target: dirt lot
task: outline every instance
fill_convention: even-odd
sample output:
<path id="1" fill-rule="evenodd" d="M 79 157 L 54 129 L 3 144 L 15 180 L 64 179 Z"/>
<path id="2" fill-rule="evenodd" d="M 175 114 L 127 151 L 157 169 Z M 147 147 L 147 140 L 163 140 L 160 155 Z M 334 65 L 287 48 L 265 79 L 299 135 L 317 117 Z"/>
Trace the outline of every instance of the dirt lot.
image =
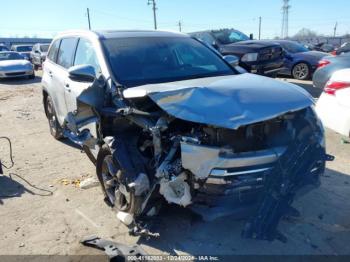
<path id="1" fill-rule="evenodd" d="M 67 141 L 61 142 L 56 141 L 50 136 L 47 121 L 43 112 L 40 81 L 40 76 L 34 80 L 14 80 L 0 82 L 0 136 L 7 136 L 12 139 L 15 165 L 11 171 L 5 170 L 6 176 L 0 177 L 0 254 L 101 254 L 100 252 L 81 246 L 78 241 L 86 236 L 93 234 L 125 243 L 139 243 L 151 254 L 214 254 L 218 255 L 231 254 L 350 254 L 350 155 L 350 144 L 343 144 L 339 135 L 327 130 L 327 140 L 328 152 L 336 156 L 336 161 L 327 164 L 327 172 L 322 178 L 322 186 L 295 202 L 294 206 L 303 214 L 299 220 L 283 221 L 279 228 L 288 238 L 288 243 L 244 240 L 239 237 L 244 221 L 234 221 L 228 217 L 208 223 L 193 221 L 186 210 L 178 208 L 170 208 L 177 213 L 166 212 L 158 220 L 161 239 L 148 241 L 129 236 L 125 227 L 116 218 L 114 213 L 103 202 L 100 187 L 83 190 L 69 182 L 88 176 L 94 176 L 95 171 L 94 167 L 83 153 Z M 4 141 L 0 141 L 0 159 L 8 161 L 8 150 Z M 307 82 L 299 83 L 315 96 L 319 93 Z M 19 175 L 36 187 L 31 186 L 14 174 Z M 4 197 L 15 193 L 16 197 Z M 12 179 L 8 178 L 11 172 Z"/>

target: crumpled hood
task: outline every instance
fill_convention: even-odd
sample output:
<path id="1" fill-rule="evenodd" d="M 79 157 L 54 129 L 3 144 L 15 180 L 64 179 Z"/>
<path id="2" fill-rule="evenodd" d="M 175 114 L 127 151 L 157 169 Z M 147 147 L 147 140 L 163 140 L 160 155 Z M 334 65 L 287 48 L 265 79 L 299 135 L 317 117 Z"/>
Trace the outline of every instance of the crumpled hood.
<path id="1" fill-rule="evenodd" d="M 153 84 L 135 87 L 127 89 L 123 92 L 125 98 L 130 98 L 143 97 L 147 95 L 161 108 L 169 114 L 177 118 L 188 121 L 212 125 L 225 128 L 236 129 L 243 125 L 259 122 L 274 118 L 285 113 L 302 109 L 307 107 L 313 104 L 313 99 L 305 90 L 295 85 L 260 76 L 249 74 L 236 75 L 213 77 L 158 84 Z"/>

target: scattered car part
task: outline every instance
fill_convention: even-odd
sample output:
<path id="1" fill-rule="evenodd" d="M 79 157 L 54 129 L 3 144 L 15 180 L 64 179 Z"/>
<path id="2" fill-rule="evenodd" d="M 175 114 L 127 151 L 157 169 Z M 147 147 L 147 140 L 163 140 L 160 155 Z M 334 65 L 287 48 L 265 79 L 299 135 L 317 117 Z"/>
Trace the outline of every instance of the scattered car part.
<path id="1" fill-rule="evenodd" d="M 139 259 L 143 261 L 152 261 L 147 258 L 148 254 L 138 245 L 129 246 L 124 244 L 119 243 L 108 240 L 102 239 L 93 235 L 82 240 L 81 243 L 85 246 L 96 248 L 105 251 L 110 261 L 134 261 Z"/>

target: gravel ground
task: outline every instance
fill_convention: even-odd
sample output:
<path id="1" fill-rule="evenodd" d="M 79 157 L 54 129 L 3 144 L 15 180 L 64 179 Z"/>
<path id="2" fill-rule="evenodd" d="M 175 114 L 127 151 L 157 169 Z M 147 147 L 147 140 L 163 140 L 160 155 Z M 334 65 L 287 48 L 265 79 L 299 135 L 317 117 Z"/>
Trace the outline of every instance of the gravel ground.
<path id="1" fill-rule="evenodd" d="M 341 136 L 331 131 L 326 131 L 328 152 L 336 156 L 336 161 L 327 164 L 327 172 L 322 178 L 322 186 L 298 200 L 294 205 L 301 213 L 301 218 L 291 221 L 283 221 L 279 229 L 288 237 L 286 245 L 278 241 L 270 242 L 240 239 L 240 234 L 244 221 L 234 221 L 227 217 L 208 223 L 193 221 L 189 213 L 184 209 L 171 207 L 157 219 L 161 238 L 157 240 L 146 240 L 129 236 L 125 227 L 116 218 L 114 213 L 102 202 L 102 193 L 99 187 L 83 190 L 77 187 L 73 181 L 95 176 L 95 168 L 78 148 L 66 141 L 55 141 L 49 134 L 48 124 L 43 112 L 40 81 L 40 76 L 33 80 L 12 80 L 0 82 L 0 136 L 8 136 L 12 139 L 15 165 L 11 170 L 5 170 L 5 176 L 0 176 L 0 216 L 1 220 L 0 235 L 0 255 L 23 254 L 77 255 L 88 254 L 102 254 L 99 251 L 81 246 L 78 241 L 86 236 L 93 234 L 127 244 L 138 243 L 151 254 L 213 254 L 217 255 L 238 254 L 350 254 L 350 171 L 349 158 L 350 144 L 341 144 Z M 8 150 L 4 141 L 0 141 L 0 158 L 8 163 Z M 299 82 L 288 80 L 301 85 L 315 96 L 320 93 L 312 87 L 310 82 Z"/>

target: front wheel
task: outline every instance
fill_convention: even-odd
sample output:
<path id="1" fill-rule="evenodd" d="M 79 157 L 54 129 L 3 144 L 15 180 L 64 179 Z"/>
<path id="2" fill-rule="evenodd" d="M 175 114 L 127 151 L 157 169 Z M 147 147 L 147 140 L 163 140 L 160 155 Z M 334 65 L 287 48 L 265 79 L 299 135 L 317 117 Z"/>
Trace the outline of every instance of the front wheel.
<path id="1" fill-rule="evenodd" d="M 293 78 L 300 80 L 306 80 L 310 78 L 311 74 L 310 68 L 308 64 L 304 63 L 298 63 L 293 67 L 292 74 Z"/>
<path id="2" fill-rule="evenodd" d="M 63 138 L 63 132 L 62 128 L 59 123 L 57 119 L 57 117 L 53 103 L 52 98 L 49 96 L 48 95 L 46 102 L 46 112 L 49 123 L 50 132 L 53 137 L 58 140 L 62 138 Z"/>
<path id="3" fill-rule="evenodd" d="M 97 157 L 96 166 L 96 170 L 99 181 L 100 181 L 102 190 L 105 197 L 105 201 L 117 211 L 121 211 L 132 214 L 135 212 L 136 207 L 135 202 L 135 197 L 134 192 L 129 190 L 128 186 L 123 184 L 118 177 L 118 173 L 120 169 L 118 165 L 113 161 L 113 157 L 111 152 L 108 146 L 104 145 L 100 150 Z"/>

